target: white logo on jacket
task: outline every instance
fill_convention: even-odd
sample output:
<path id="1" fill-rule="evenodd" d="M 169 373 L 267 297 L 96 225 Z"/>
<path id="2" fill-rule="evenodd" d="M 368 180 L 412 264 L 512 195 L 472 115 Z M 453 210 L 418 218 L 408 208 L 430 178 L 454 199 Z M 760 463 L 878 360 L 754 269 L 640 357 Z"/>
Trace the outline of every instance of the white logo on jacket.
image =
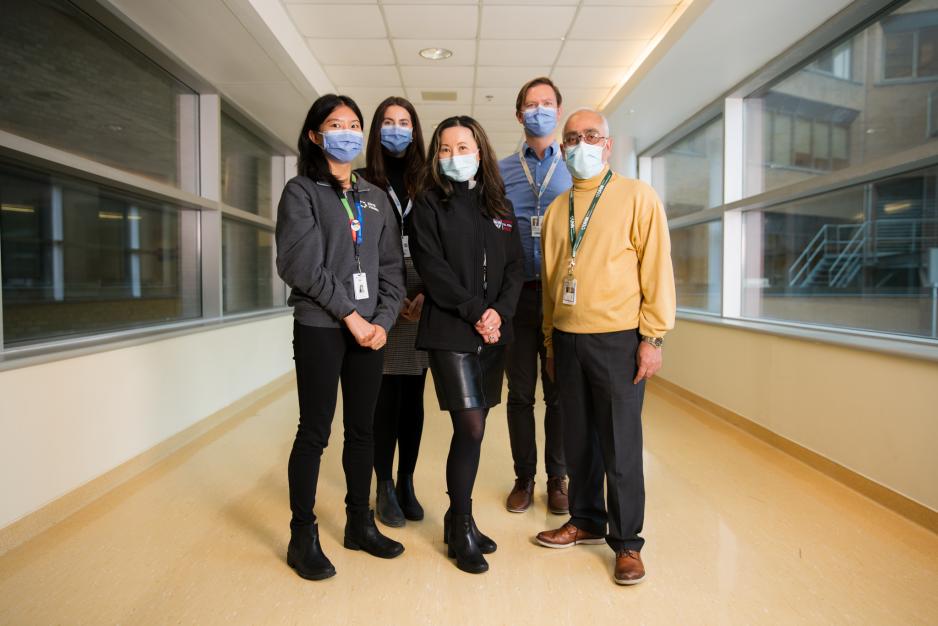
<path id="1" fill-rule="evenodd" d="M 380 211 L 376 204 L 375 204 L 371 202 L 362 200 L 361 203 L 362 206 L 372 210 L 376 212 L 380 212 Z"/>

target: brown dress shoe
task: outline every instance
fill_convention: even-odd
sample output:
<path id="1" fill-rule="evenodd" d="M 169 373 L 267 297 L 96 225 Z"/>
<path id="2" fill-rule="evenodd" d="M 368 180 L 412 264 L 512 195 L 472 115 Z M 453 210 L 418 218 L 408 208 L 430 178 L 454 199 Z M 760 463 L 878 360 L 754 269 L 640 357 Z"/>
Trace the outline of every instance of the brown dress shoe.
<path id="1" fill-rule="evenodd" d="M 576 545 L 583 544 L 593 545 L 606 543 L 603 536 L 593 534 L 579 529 L 570 523 L 566 523 L 560 528 L 553 530 L 543 531 L 536 536 L 536 540 L 540 545 L 551 548 L 568 548 Z"/>
<path id="2" fill-rule="evenodd" d="M 559 515 L 567 515 L 569 512 L 566 477 L 558 476 L 560 477 L 550 477 L 547 483 L 548 505 L 549 510 L 552 514 Z"/>
<path id="3" fill-rule="evenodd" d="M 621 585 L 634 585 L 643 581 L 645 577 L 645 569 L 639 552 L 633 550 L 623 549 L 617 552 L 614 574 L 615 582 Z"/>
<path id="4" fill-rule="evenodd" d="M 522 513 L 527 511 L 533 502 L 534 478 L 517 478 L 513 488 L 507 499 L 506 506 L 508 511 L 516 513 Z"/>

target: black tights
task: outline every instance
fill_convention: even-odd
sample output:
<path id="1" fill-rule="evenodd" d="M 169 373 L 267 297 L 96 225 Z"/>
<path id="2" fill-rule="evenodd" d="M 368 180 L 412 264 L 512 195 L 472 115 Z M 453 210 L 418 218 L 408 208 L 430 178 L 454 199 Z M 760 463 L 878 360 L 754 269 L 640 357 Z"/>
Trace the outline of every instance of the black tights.
<path id="1" fill-rule="evenodd" d="M 454 430 L 446 467 L 446 478 L 452 514 L 465 515 L 471 514 L 471 496 L 479 465 L 481 445 L 483 439 L 488 408 L 475 408 L 450 412 Z"/>

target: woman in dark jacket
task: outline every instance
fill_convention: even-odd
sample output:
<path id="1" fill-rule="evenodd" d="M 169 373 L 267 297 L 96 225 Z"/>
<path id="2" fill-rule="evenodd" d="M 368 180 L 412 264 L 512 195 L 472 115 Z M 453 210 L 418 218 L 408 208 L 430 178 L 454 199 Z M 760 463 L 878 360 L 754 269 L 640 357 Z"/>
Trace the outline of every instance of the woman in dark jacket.
<path id="1" fill-rule="evenodd" d="M 427 353 L 415 349 L 418 322 L 424 301 L 423 284 L 414 266 L 409 245 L 413 199 L 421 182 L 426 158 L 423 136 L 418 116 L 412 104 L 404 98 L 393 96 L 386 99 L 377 107 L 371 125 L 367 144 L 366 167 L 360 172 L 365 179 L 387 192 L 402 234 L 401 240 L 406 272 L 406 293 L 401 313 L 388 335 L 381 388 L 374 416 L 376 495 L 376 515 L 384 524 L 394 527 L 404 526 L 406 520 L 423 520 L 424 512 L 415 494 L 413 478 L 423 429 L 424 415 L 423 399 L 428 365 Z M 397 485 L 392 478 L 392 470 L 396 447 L 398 451 Z"/>
<path id="2" fill-rule="evenodd" d="M 444 520 L 444 538 L 459 568 L 472 574 L 487 571 L 488 565 L 482 553 L 494 552 L 496 544 L 479 532 L 472 518 L 471 495 L 478 467 L 487 410 L 501 402 L 504 367 L 504 346 L 512 340 L 511 322 L 523 282 L 523 254 L 511 204 L 506 198 L 495 155 L 483 129 L 471 117 L 462 116 L 445 119 L 436 129 L 430 145 L 423 192 L 418 197 L 413 208 L 411 250 L 419 273 L 425 284 L 426 299 L 418 331 L 417 348 L 427 350 L 440 408 L 450 412 L 454 429 L 445 473 L 451 506 Z"/>
<path id="3" fill-rule="evenodd" d="M 373 456 L 373 413 L 379 390 L 387 332 L 397 317 L 403 296 L 403 266 L 399 231 L 385 192 L 351 173 L 351 162 L 362 149 L 362 114 L 350 97 L 328 94 L 315 101 L 309 111 L 299 138 L 298 176 L 287 182 L 279 202 L 276 228 L 278 274 L 291 289 L 289 303 L 295 308 L 293 341 L 300 419 L 288 466 L 292 532 L 286 561 L 301 577 L 314 580 L 332 577 L 336 571 L 321 549 L 314 507 L 321 455 L 328 442 L 340 380 L 342 385 L 344 438 L 343 463 L 347 486 L 344 547 L 389 559 L 402 553 L 403 545 L 378 533 L 369 504 Z"/>

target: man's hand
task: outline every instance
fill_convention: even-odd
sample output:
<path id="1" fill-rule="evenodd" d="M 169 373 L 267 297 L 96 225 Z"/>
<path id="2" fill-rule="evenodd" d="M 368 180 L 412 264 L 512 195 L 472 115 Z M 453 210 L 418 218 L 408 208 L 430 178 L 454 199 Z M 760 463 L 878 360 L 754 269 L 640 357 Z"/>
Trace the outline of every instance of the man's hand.
<path id="1" fill-rule="evenodd" d="M 412 304 L 411 300 L 405 297 L 403 301 L 402 306 L 399 312 L 399 318 L 407 320 L 410 320 L 409 316 L 409 310 Z"/>
<path id="2" fill-rule="evenodd" d="M 405 299 L 401 314 L 403 318 L 409 321 L 419 321 L 422 312 L 422 308 L 426 297 L 422 293 L 415 296 L 414 300 Z"/>
<path id="3" fill-rule="evenodd" d="M 637 384 L 642 380 L 650 380 L 658 371 L 662 365 L 662 349 L 655 347 L 644 341 L 640 341 L 639 347 L 637 353 L 637 374 L 632 384 Z"/>
<path id="4" fill-rule="evenodd" d="M 363 347 L 370 347 L 369 343 L 372 339 L 375 332 L 376 327 L 368 322 L 356 311 L 342 319 L 346 325 L 358 344 Z"/>
<path id="5" fill-rule="evenodd" d="M 379 350 L 386 344 L 387 338 L 387 334 L 383 327 L 379 325 L 372 325 L 373 329 L 373 333 L 370 340 L 367 343 L 366 347 L 370 347 L 373 350 Z"/>
<path id="6" fill-rule="evenodd" d="M 552 382 L 555 382 L 555 362 L 553 356 L 548 356 L 545 363 L 545 367 L 547 375 Z"/>

